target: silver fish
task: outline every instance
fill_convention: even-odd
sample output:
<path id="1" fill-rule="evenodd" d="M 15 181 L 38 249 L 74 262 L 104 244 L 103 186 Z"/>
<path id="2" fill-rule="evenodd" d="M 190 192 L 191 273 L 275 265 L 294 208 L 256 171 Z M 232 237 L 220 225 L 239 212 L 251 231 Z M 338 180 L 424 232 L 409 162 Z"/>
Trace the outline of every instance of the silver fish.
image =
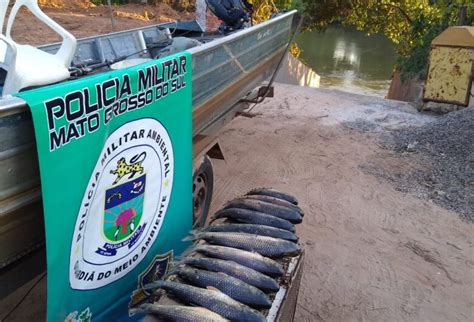
<path id="1" fill-rule="evenodd" d="M 284 240 L 271 237 L 254 235 L 245 233 L 233 233 L 211 232 L 203 232 L 191 231 L 192 236 L 186 238 L 185 240 L 196 240 L 201 239 L 213 244 L 235 248 L 258 253 L 263 256 L 280 258 L 286 256 L 290 256 L 297 255 L 302 250 L 298 244 Z"/>
<path id="2" fill-rule="evenodd" d="M 205 308 L 188 306 L 172 305 L 162 305 L 149 303 L 145 303 L 136 308 L 130 309 L 130 314 L 151 314 L 167 321 L 186 322 L 226 322 L 230 320 L 224 318 L 220 315 Z"/>
<path id="3" fill-rule="evenodd" d="M 283 199 L 278 198 L 266 195 L 250 194 L 248 194 L 244 196 L 237 199 L 253 199 L 262 201 L 286 207 L 295 210 L 303 217 L 304 213 L 302 209 L 298 206 Z"/>
<path id="4" fill-rule="evenodd" d="M 298 205 L 298 201 L 295 197 L 285 193 L 269 188 L 258 188 L 252 190 L 247 193 L 249 195 L 265 195 L 285 200 L 295 205 Z"/>
<path id="5" fill-rule="evenodd" d="M 296 231 L 294 225 L 288 221 L 274 216 L 262 213 L 257 211 L 239 208 L 230 208 L 221 210 L 215 213 L 211 223 L 217 219 L 222 218 L 226 218 L 240 222 L 251 224 L 255 224 L 269 226 L 287 230 L 292 232 Z"/>
<path id="6" fill-rule="evenodd" d="M 194 285 L 205 288 L 208 287 L 213 287 L 237 301 L 255 308 L 262 309 L 267 309 L 271 307 L 272 303 L 266 294 L 257 288 L 246 283 L 236 278 L 221 272 L 215 272 L 198 269 L 183 265 L 178 265 L 171 270 L 170 274 L 177 275 Z"/>
<path id="7" fill-rule="evenodd" d="M 236 199 L 229 202 L 224 206 L 224 209 L 235 208 L 239 208 L 257 211 L 263 213 L 277 217 L 289 221 L 294 224 L 302 223 L 302 218 L 298 211 L 290 208 L 254 199 L 248 199 L 242 198 L 240 199 Z"/>
<path id="8" fill-rule="evenodd" d="M 233 261 L 267 275 L 274 276 L 282 276 L 284 272 L 282 266 L 275 261 L 259 254 L 246 251 L 229 247 L 208 245 L 197 245 L 188 250 L 188 253 L 197 252 L 212 257 Z"/>
<path id="9" fill-rule="evenodd" d="M 182 263 L 210 271 L 221 272 L 234 277 L 248 284 L 256 287 L 266 292 L 277 292 L 279 289 L 279 284 L 274 279 L 255 270 L 232 261 L 205 257 L 186 257 L 180 262 Z"/>
<path id="10" fill-rule="evenodd" d="M 166 290 L 183 301 L 188 303 L 192 303 L 199 306 L 204 307 L 230 320 L 237 321 L 258 321 L 265 322 L 266 319 L 260 312 L 234 300 L 220 291 L 201 288 L 185 284 L 169 281 L 158 280 L 143 287 L 146 290 L 155 290 L 159 288 Z"/>
<path id="11" fill-rule="evenodd" d="M 257 235 L 272 237 L 277 238 L 288 240 L 294 242 L 298 242 L 298 237 L 293 233 L 287 230 L 282 229 L 269 226 L 249 224 L 217 224 L 208 226 L 201 231 L 210 232 L 236 232 L 249 233 Z"/>

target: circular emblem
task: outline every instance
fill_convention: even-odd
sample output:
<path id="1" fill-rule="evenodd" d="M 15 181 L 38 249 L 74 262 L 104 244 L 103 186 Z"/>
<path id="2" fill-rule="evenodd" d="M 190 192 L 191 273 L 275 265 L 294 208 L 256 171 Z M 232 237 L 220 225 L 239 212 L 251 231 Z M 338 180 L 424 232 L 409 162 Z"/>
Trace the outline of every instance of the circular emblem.
<path id="1" fill-rule="evenodd" d="M 171 140 L 166 130 L 157 120 L 147 118 L 128 123 L 120 127 L 108 137 L 100 154 L 85 191 L 77 218 L 71 248 L 69 275 L 72 289 L 85 290 L 100 288 L 123 277 L 141 262 L 157 237 L 166 213 L 172 190 L 174 160 Z"/>

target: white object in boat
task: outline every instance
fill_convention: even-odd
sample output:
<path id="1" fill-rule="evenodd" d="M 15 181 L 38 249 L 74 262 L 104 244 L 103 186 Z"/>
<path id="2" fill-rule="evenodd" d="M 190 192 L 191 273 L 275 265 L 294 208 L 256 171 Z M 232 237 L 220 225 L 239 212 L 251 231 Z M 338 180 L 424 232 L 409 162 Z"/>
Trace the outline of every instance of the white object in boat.
<path id="1" fill-rule="evenodd" d="M 2 95 L 13 94 L 17 93 L 22 89 L 50 84 L 62 81 L 69 78 L 70 74 L 68 69 L 75 54 L 77 41 L 75 37 L 41 11 L 36 0 L 16 0 L 10 13 L 5 34 L 2 27 L 0 38 L 0 68 L 4 69 L 7 73 L 3 86 Z M 35 47 L 28 45 L 22 45 L 15 42 L 11 37 L 11 32 L 14 21 L 18 11 L 23 6 L 27 7 L 39 20 L 43 22 L 62 37 L 62 44 L 58 51 L 54 54 L 47 53 Z M 0 27 L 4 23 L 9 2 L 8 0 L 0 0 Z"/>

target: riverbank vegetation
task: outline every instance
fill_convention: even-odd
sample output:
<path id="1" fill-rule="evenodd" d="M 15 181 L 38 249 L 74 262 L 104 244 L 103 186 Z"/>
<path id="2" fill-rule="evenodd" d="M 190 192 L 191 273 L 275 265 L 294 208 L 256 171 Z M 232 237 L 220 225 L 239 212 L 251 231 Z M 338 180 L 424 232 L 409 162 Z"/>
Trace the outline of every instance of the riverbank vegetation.
<path id="1" fill-rule="evenodd" d="M 281 7 L 296 8 L 305 13 L 306 29 L 318 29 L 323 30 L 330 25 L 339 24 L 353 26 L 370 34 L 381 33 L 385 34 L 391 41 L 397 45 L 398 59 L 395 67 L 401 74 L 403 79 L 418 77 L 422 79 L 426 77 L 429 51 L 431 41 L 447 27 L 455 25 L 474 25 L 474 5 L 471 0 L 338 0 L 281 0 L 277 2 Z"/>

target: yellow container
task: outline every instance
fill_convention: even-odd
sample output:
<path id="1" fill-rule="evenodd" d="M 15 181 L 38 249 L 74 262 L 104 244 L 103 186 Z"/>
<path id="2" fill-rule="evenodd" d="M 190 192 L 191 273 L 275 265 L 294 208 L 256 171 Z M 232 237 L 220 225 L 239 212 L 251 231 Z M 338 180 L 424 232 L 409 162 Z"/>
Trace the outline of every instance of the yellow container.
<path id="1" fill-rule="evenodd" d="M 424 91 L 424 100 L 468 106 L 469 102 L 473 78 L 474 46 L 474 27 L 461 26 L 457 27 L 449 27 L 432 41 L 429 62 L 429 69 Z"/>

